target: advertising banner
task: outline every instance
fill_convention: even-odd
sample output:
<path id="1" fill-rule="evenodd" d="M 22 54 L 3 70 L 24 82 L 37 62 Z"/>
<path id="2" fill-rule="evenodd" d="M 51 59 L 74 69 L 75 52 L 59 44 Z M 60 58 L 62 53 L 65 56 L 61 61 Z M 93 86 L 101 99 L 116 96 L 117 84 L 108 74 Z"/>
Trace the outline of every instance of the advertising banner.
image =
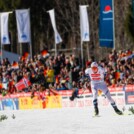
<path id="1" fill-rule="evenodd" d="M 4 110 L 17 110 L 18 108 L 18 99 L 16 98 L 13 99 L 9 98 L 5 98 L 7 99 L 2 99 L 1 103 L 0 106 L 1 104 L 1 109 Z"/>
<path id="2" fill-rule="evenodd" d="M 86 5 L 81 5 L 80 8 L 80 24 L 81 38 L 82 41 L 90 41 L 89 25 L 89 23 L 87 9 L 88 6 Z"/>
<path id="3" fill-rule="evenodd" d="M 19 109 L 22 109 L 20 110 L 25 109 L 31 109 L 32 108 L 31 103 L 31 98 L 29 97 L 20 97 L 19 100 Z"/>
<path id="4" fill-rule="evenodd" d="M 4 110 L 2 104 L 2 100 L 0 100 L 0 111 L 3 110 Z"/>
<path id="5" fill-rule="evenodd" d="M 47 97 L 46 108 L 61 108 L 62 107 L 61 103 L 62 105 L 61 101 L 62 103 L 62 97 L 58 95 L 56 96 L 49 96 Z"/>
<path id="6" fill-rule="evenodd" d="M 43 106 L 42 102 L 43 104 L 42 100 L 39 100 L 38 97 L 33 97 L 35 98 L 31 99 L 31 108 L 34 109 L 42 109 L 43 107 Z"/>
<path id="7" fill-rule="evenodd" d="M 38 97 L 35 97 L 31 99 L 31 97 L 20 97 L 19 100 L 19 109 L 42 109 L 43 107 L 44 102 L 43 101 L 38 99 Z"/>
<path id="8" fill-rule="evenodd" d="M 48 12 L 50 16 L 51 22 L 54 30 L 55 40 L 55 44 L 57 44 L 61 42 L 62 42 L 62 40 L 60 34 L 59 34 L 56 26 L 55 15 L 54 9 L 50 10 Z"/>
<path id="9" fill-rule="evenodd" d="M 100 17 L 99 30 L 99 34 L 100 46 L 104 47 L 108 47 L 113 48 L 114 46 L 114 18 L 113 14 L 114 15 L 113 7 L 112 3 L 113 5 L 113 0 L 100 0 Z"/>
<path id="10" fill-rule="evenodd" d="M 8 23 L 9 13 L 7 12 L 3 13 L 1 13 L 0 20 L 1 27 L 0 25 L 1 29 L 1 44 L 4 44 L 2 45 L 6 44 L 10 44 L 9 34 L 8 27 Z"/>
<path id="11" fill-rule="evenodd" d="M 26 43 L 31 41 L 30 36 L 30 17 L 29 10 L 28 9 L 25 9 L 21 10 L 17 10 L 15 11 L 16 13 L 17 29 L 18 31 L 18 42 L 21 43 Z"/>

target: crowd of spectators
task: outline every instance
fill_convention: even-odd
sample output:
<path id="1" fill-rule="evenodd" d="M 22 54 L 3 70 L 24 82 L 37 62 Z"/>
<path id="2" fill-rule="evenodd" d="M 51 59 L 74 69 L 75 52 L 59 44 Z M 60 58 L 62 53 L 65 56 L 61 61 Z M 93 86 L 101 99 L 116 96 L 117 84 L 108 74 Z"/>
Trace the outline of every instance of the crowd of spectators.
<path id="1" fill-rule="evenodd" d="M 68 56 L 62 53 L 60 55 L 59 53 L 56 57 L 50 55 L 46 57 L 44 57 L 40 54 L 36 55 L 32 58 L 24 58 L 20 57 L 18 64 L 18 68 L 14 68 L 12 63 L 9 62 L 7 58 L 3 60 L 0 66 L 0 92 L 3 96 L 7 94 L 11 94 L 19 92 L 30 92 L 46 90 L 46 89 L 53 88 L 58 91 L 62 90 L 66 90 L 73 89 L 73 87 L 82 88 L 85 82 L 89 80 L 85 77 L 84 72 L 85 68 L 90 66 L 92 59 L 89 59 L 85 64 L 84 68 L 81 67 L 81 63 L 79 59 L 73 55 L 74 54 Z M 105 79 L 108 86 L 119 86 L 123 84 L 134 84 L 134 59 L 133 52 L 130 50 L 121 50 L 117 52 L 116 50 L 112 50 L 107 57 L 99 61 L 97 61 L 100 66 L 104 67 L 105 71 L 107 72 L 106 79 Z M 32 83 L 30 87 L 25 88 L 22 90 L 18 90 L 15 85 L 24 77 L 26 77 Z M 5 85 L 7 86 L 2 86 Z"/>

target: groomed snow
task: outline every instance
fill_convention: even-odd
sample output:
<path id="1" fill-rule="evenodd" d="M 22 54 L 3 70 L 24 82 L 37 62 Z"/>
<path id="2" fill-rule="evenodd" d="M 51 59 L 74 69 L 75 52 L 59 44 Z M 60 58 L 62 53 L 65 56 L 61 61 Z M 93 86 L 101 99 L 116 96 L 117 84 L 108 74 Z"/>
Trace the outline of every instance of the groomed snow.
<path id="1" fill-rule="evenodd" d="M 8 116 L 8 119 L 1 122 L 0 123 L 0 134 L 134 134 L 134 115 L 126 116 L 121 116 L 115 115 L 113 110 L 112 108 L 108 106 L 109 107 L 100 107 L 100 113 L 101 117 L 92 118 L 93 111 L 93 107 L 85 108 L 78 108 L 54 109 L 34 110 L 21 110 L 11 111 L 13 110 L 0 111 L 0 115 L 4 114 Z M 16 118 L 14 120 L 12 117 L 13 113 L 14 114 Z"/>

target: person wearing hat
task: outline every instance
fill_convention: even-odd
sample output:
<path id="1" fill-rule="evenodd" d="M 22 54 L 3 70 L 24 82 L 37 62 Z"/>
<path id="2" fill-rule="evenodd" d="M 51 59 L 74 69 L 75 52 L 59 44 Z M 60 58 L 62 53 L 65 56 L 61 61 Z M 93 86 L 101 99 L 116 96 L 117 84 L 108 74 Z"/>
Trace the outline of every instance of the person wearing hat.
<path id="1" fill-rule="evenodd" d="M 105 73 L 104 68 L 103 68 L 99 66 L 98 66 L 97 62 L 92 62 L 91 65 L 91 67 L 86 69 L 85 72 L 86 76 L 88 76 L 90 80 L 91 84 L 91 88 L 93 95 L 93 103 L 95 112 L 95 116 L 98 115 L 99 115 L 98 103 L 97 98 L 98 94 L 98 90 L 101 90 L 107 98 L 108 100 L 111 104 L 114 110 L 117 114 L 121 115 L 123 114 L 122 111 L 120 111 L 117 107 L 115 102 L 112 98 L 109 91 L 107 86 L 104 80 L 105 76 Z"/>
<path id="2" fill-rule="evenodd" d="M 64 80 L 61 80 L 60 85 L 61 86 L 55 89 L 59 91 L 62 90 L 68 90 L 67 86 L 66 85 L 66 80 L 62 79 Z"/>

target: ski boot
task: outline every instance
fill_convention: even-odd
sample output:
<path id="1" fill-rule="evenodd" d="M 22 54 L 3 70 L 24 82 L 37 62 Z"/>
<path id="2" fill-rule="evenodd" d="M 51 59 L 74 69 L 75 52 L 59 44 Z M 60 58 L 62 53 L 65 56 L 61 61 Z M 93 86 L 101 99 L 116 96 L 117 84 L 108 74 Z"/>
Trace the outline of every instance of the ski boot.
<path id="1" fill-rule="evenodd" d="M 76 90 L 73 92 L 71 97 L 70 98 L 71 102 L 72 101 L 76 98 L 79 98 L 78 93 L 77 87 Z"/>
<path id="2" fill-rule="evenodd" d="M 72 101 L 73 101 L 75 97 L 73 96 L 72 95 L 69 99 Z"/>
<path id="3" fill-rule="evenodd" d="M 71 97 L 69 97 L 72 102 L 74 100 L 76 96 L 75 97 L 75 92 L 73 92 Z"/>
<path id="4" fill-rule="evenodd" d="M 114 109 L 115 112 L 119 115 L 123 115 L 123 112 L 118 109 L 115 103 L 114 103 L 112 104 L 111 104 Z"/>
<path id="5" fill-rule="evenodd" d="M 98 106 L 95 106 L 94 109 L 94 116 L 98 116 L 99 115 L 99 111 Z"/>
<path id="6" fill-rule="evenodd" d="M 96 98 L 93 102 L 94 106 L 94 116 L 98 116 L 99 114 L 98 103 Z"/>
<path id="7" fill-rule="evenodd" d="M 114 111 L 119 115 L 123 115 L 123 112 L 118 109 L 117 106 L 114 108 Z"/>

